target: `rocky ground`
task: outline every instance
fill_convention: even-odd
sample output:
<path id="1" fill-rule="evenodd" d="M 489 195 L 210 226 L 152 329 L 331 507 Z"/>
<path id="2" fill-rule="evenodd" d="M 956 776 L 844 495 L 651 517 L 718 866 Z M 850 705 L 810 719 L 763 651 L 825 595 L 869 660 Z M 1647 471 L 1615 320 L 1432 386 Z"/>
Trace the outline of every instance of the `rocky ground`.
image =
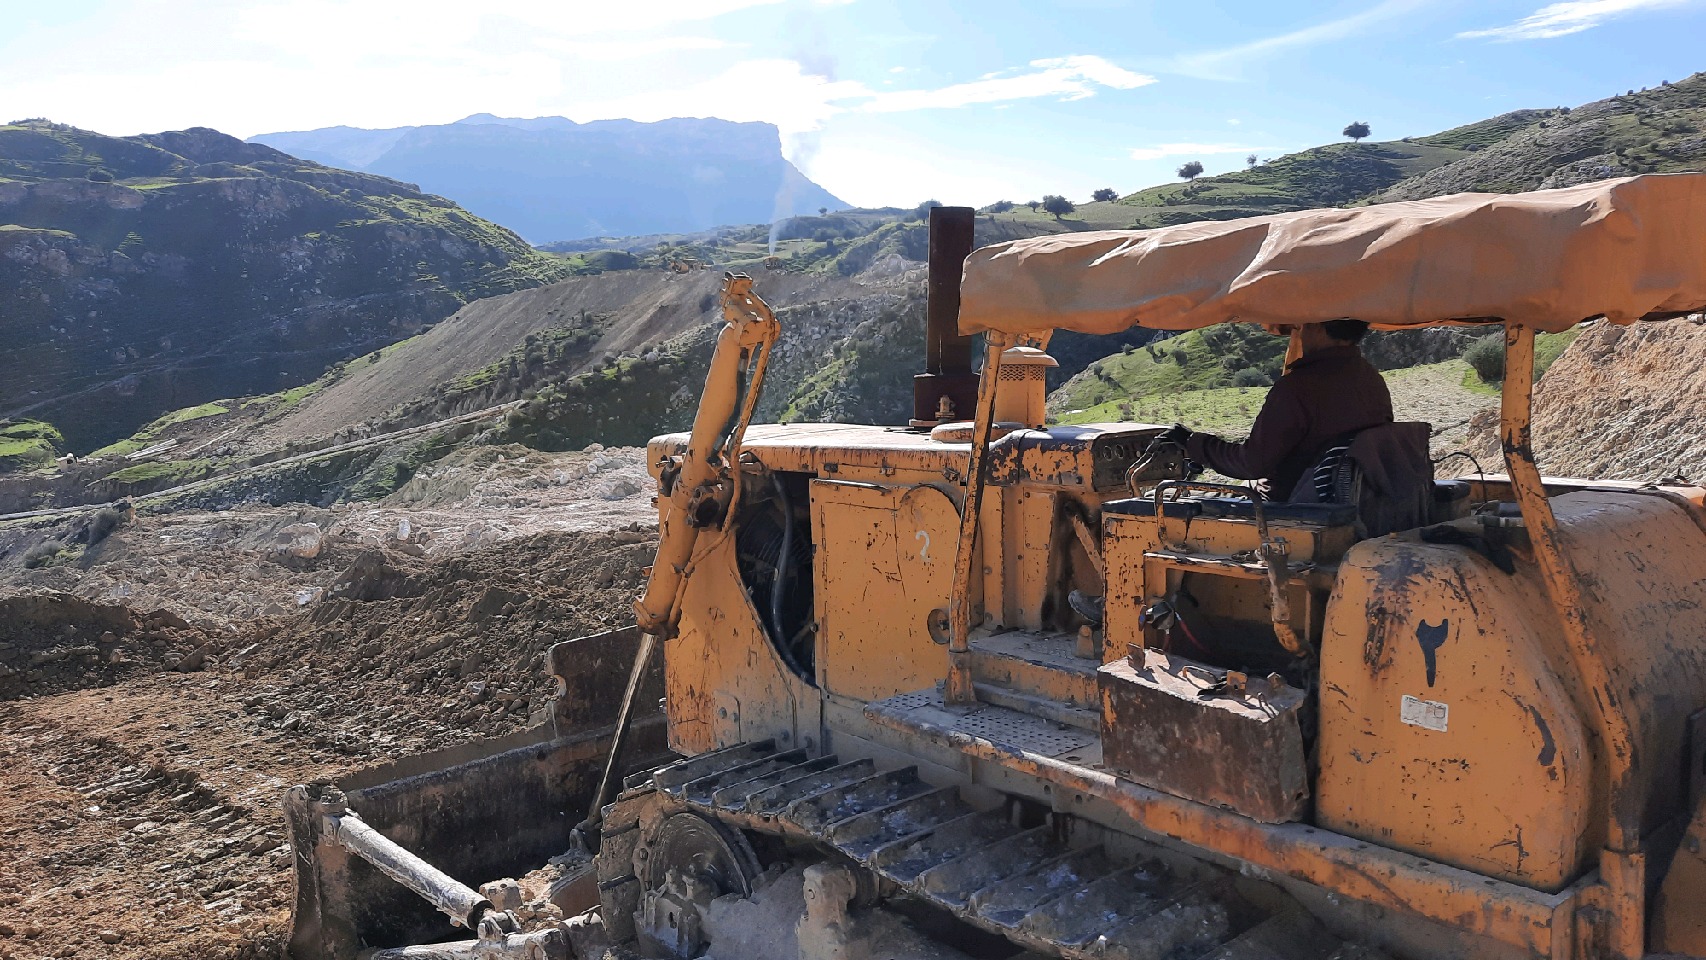
<path id="1" fill-rule="evenodd" d="M 366 551 L 381 548 L 401 555 L 437 559 L 536 533 L 611 529 L 655 518 L 650 502 L 653 486 L 640 449 L 594 447 L 571 453 L 543 453 L 516 446 L 477 446 L 461 449 L 419 471 L 410 482 L 384 500 L 332 506 L 243 504 L 220 510 L 145 511 L 91 545 L 89 517 L 0 526 L 0 586 L 58 590 L 96 601 L 145 610 L 168 610 L 190 622 L 226 633 L 264 616 L 284 615 L 313 604 L 334 576 Z M 59 554 L 45 565 L 29 568 L 29 555 L 56 548 Z"/>
<path id="2" fill-rule="evenodd" d="M 1699 316 L 1619 327 L 1602 321 L 1586 325 L 1577 340 L 1553 363 L 1535 389 L 1532 433 L 1540 470 L 1549 476 L 1697 484 L 1706 483 L 1706 396 L 1699 388 L 1701 370 L 1706 368 L 1706 319 Z M 1471 427 L 1474 450 L 1490 464 L 1500 463 L 1496 409 L 1477 415 Z M 1502 464 L 1488 469 L 1502 472 Z"/>
<path id="3" fill-rule="evenodd" d="M 527 725 L 552 692 L 540 664 L 549 644 L 623 622 L 656 542 L 640 450 L 543 455 L 486 448 L 438 463 L 385 502 L 318 511 L 256 506 L 211 513 L 137 518 L 73 563 L 25 571 L 11 548 L 1 562 L 9 584 L 0 595 L 0 872 L 0 960 L 279 957 L 289 909 L 290 876 L 278 799 L 284 787 L 457 742 L 509 732 Z"/>

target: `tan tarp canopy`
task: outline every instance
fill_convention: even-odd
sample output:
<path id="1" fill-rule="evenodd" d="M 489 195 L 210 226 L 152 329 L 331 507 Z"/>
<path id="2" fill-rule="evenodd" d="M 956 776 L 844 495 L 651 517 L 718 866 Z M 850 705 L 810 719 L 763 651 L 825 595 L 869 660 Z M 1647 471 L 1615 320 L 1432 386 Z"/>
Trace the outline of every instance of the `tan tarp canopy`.
<path id="1" fill-rule="evenodd" d="M 1461 320 L 1497 319 L 1555 332 L 1594 316 L 1627 323 L 1649 314 L 1688 312 L 1706 308 L 1706 173 L 1641 176 L 1516 195 L 1466 194 L 1348 209 L 1324 209 L 1227 221 L 1199 222 L 1141 231 L 1103 231 L 1038 237 L 992 245 L 973 252 L 965 267 L 959 330 L 1027 333 L 1058 329 L 1105 335 L 1136 326 L 1176 331 L 1228 321 L 1294 325 L 1354 316 L 1382 327 L 1406 327 Z"/>

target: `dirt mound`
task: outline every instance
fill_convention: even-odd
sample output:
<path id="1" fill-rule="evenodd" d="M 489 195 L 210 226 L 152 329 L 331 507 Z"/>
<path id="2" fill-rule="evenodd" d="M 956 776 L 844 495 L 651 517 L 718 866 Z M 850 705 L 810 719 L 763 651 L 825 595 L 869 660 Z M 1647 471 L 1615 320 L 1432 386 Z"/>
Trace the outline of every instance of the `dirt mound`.
<path id="1" fill-rule="evenodd" d="M 252 716 L 325 736 L 330 747 L 353 755 L 406 753 L 517 729 L 548 697 L 554 686 L 542 668 L 544 651 L 550 644 L 631 621 L 630 603 L 642 585 L 641 569 L 652 557 L 656 538 L 651 531 L 628 530 L 589 535 L 540 535 L 432 565 L 404 555 L 372 551 L 360 557 L 302 617 L 254 633 L 255 648 L 240 665 L 254 683 L 244 709 Z"/>
<path id="2" fill-rule="evenodd" d="M 12 700 L 90 687 L 107 686 L 131 675 L 175 668 L 198 669 L 212 650 L 206 635 L 167 610 L 142 614 L 123 606 L 97 604 L 69 594 L 47 591 L 0 597 L 0 700 Z"/>
<path id="3" fill-rule="evenodd" d="M 0 585 L 24 589 L 61 591 L 98 602 L 145 610 L 166 609 L 196 625 L 227 633 L 251 629 L 260 618 L 291 615 L 313 603 L 366 550 L 440 558 L 547 531 L 607 530 L 655 520 L 650 500 L 654 487 L 641 449 L 591 447 L 579 452 L 543 453 L 515 446 L 478 446 L 457 451 L 419 470 L 408 484 L 384 501 L 347 503 L 328 508 L 241 503 L 229 509 L 144 513 L 85 550 L 76 534 L 79 518 L 0 527 Z M 77 545 L 47 566 L 29 567 L 31 549 L 49 542 Z"/>
<path id="4" fill-rule="evenodd" d="M 331 579 L 324 596 L 297 612 L 218 639 L 189 672 L 132 672 L 112 684 L 0 703 L 0 833 L 9 855 L 0 862 L 0 959 L 107 958 L 114 960 L 252 960 L 280 957 L 291 884 L 278 798 L 283 788 L 450 744 L 519 730 L 539 713 L 554 687 L 539 667 L 549 644 L 632 620 L 629 608 L 654 549 L 655 533 L 645 527 L 598 532 L 560 532 L 521 537 L 475 552 L 418 557 L 389 546 L 367 547 Z M 113 632 L 117 650 L 160 627 L 125 609 L 58 595 L 32 595 L 0 609 L 0 628 L 73 647 L 95 628 Z M 173 655 L 196 653 L 186 637 L 154 662 L 169 669 Z M 54 641 L 69 622 L 77 635 Z M 45 633 L 13 625 L 42 623 Z"/>
<path id="5" fill-rule="evenodd" d="M 1621 327 L 1602 322 L 1587 325 L 1579 337 L 1547 371 L 1535 390 L 1533 436 L 1541 471 L 1551 476 L 1646 481 L 1683 477 L 1698 482 L 1706 478 L 1706 391 L 1701 391 L 1702 370 L 1706 370 L 1706 320 L 1695 318 Z M 1503 469 L 1497 439 L 1497 413 L 1486 413 L 1475 419 L 1478 453 L 1491 471 Z"/>

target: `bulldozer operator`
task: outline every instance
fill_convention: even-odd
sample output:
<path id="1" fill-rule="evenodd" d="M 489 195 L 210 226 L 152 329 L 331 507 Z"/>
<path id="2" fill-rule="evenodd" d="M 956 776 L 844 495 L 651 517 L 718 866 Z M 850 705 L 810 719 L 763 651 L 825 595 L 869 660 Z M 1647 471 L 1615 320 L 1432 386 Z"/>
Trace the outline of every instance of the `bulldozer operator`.
<path id="1" fill-rule="evenodd" d="M 1361 353 L 1359 344 L 1370 327 L 1365 321 L 1346 318 L 1297 328 L 1302 351 L 1270 390 L 1246 440 L 1236 443 L 1177 424 L 1156 439 L 1181 446 L 1189 459 L 1233 478 L 1258 482 L 1258 488 L 1272 500 L 1307 501 L 1330 500 L 1329 490 L 1316 491 L 1316 476 L 1326 477 L 1353 437 L 1367 429 L 1395 422 L 1391 397 L 1385 381 Z M 1274 331 L 1291 334 L 1290 328 Z"/>

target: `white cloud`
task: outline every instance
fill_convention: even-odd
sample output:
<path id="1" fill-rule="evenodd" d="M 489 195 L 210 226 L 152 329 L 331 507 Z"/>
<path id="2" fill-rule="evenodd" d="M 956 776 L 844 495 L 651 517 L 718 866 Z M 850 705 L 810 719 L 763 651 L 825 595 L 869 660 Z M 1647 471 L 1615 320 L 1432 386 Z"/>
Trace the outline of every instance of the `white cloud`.
<path id="1" fill-rule="evenodd" d="M 1042 97 L 1077 100 L 1094 96 L 1098 88 L 1126 90 L 1154 83 L 1154 77 L 1126 70 L 1100 57 L 1090 54 L 1030 61 L 1030 71 L 989 74 L 976 80 L 933 89 L 891 91 L 877 94 L 857 108 L 869 112 L 895 112 L 937 108 L 951 108 Z"/>
<path id="2" fill-rule="evenodd" d="M 569 113 L 578 120 L 618 117 L 646 120 L 680 116 L 715 116 L 733 120 L 763 120 L 777 124 L 787 136 L 817 130 L 832 116 L 849 111 L 884 113 L 990 105 L 998 109 L 1012 101 L 1041 97 L 1075 100 L 1093 96 L 1100 89 L 1131 89 L 1155 82 L 1154 78 L 1130 72 L 1096 56 L 1076 55 L 1033 61 L 1027 71 L 987 75 L 978 80 L 936 88 L 879 91 L 857 81 L 836 80 L 811 72 L 794 59 L 754 60 L 737 63 L 723 73 L 684 87 L 633 94 L 573 105 Z M 753 90 L 764 90 L 764 96 L 752 96 Z"/>
<path id="3" fill-rule="evenodd" d="M 1275 148 L 1245 145 L 1190 143 L 1165 143 L 1150 147 L 1133 148 L 1130 152 L 1131 158 L 1138 161 L 1154 160 L 1173 156 L 1256 153 Z"/>
<path id="4" fill-rule="evenodd" d="M 1684 6 L 1692 0 L 1573 0 L 1546 5 L 1513 23 L 1496 27 L 1461 32 L 1456 35 L 1458 39 L 1488 39 L 1500 42 L 1554 38 L 1590 30 L 1612 19 L 1635 12 Z"/>
<path id="5" fill-rule="evenodd" d="M 0 34 L 0 111 L 9 116 L 45 116 L 118 135 L 206 124 L 239 136 L 340 123 L 372 127 L 442 122 L 477 111 L 524 117 L 572 112 L 577 103 L 615 97 L 635 88 L 678 86 L 708 74 L 707 63 L 735 45 L 716 38 L 709 21 L 727 14 L 785 4 L 790 0 L 631 0 L 622 4 L 563 3 L 558 0 L 514 0 L 483 4 L 446 0 L 175 0 L 169 12 L 133 2 L 19 33 Z M 607 65 L 618 59 L 634 68 L 626 74 Z"/>
<path id="6" fill-rule="evenodd" d="M 1384 0 L 1374 7 L 1352 15 L 1218 50 L 1182 55 L 1173 59 L 1168 66 L 1171 71 L 1209 79 L 1229 80 L 1238 79 L 1240 68 L 1250 62 L 1292 49 L 1349 38 L 1387 21 L 1426 7 L 1431 0 Z"/>

